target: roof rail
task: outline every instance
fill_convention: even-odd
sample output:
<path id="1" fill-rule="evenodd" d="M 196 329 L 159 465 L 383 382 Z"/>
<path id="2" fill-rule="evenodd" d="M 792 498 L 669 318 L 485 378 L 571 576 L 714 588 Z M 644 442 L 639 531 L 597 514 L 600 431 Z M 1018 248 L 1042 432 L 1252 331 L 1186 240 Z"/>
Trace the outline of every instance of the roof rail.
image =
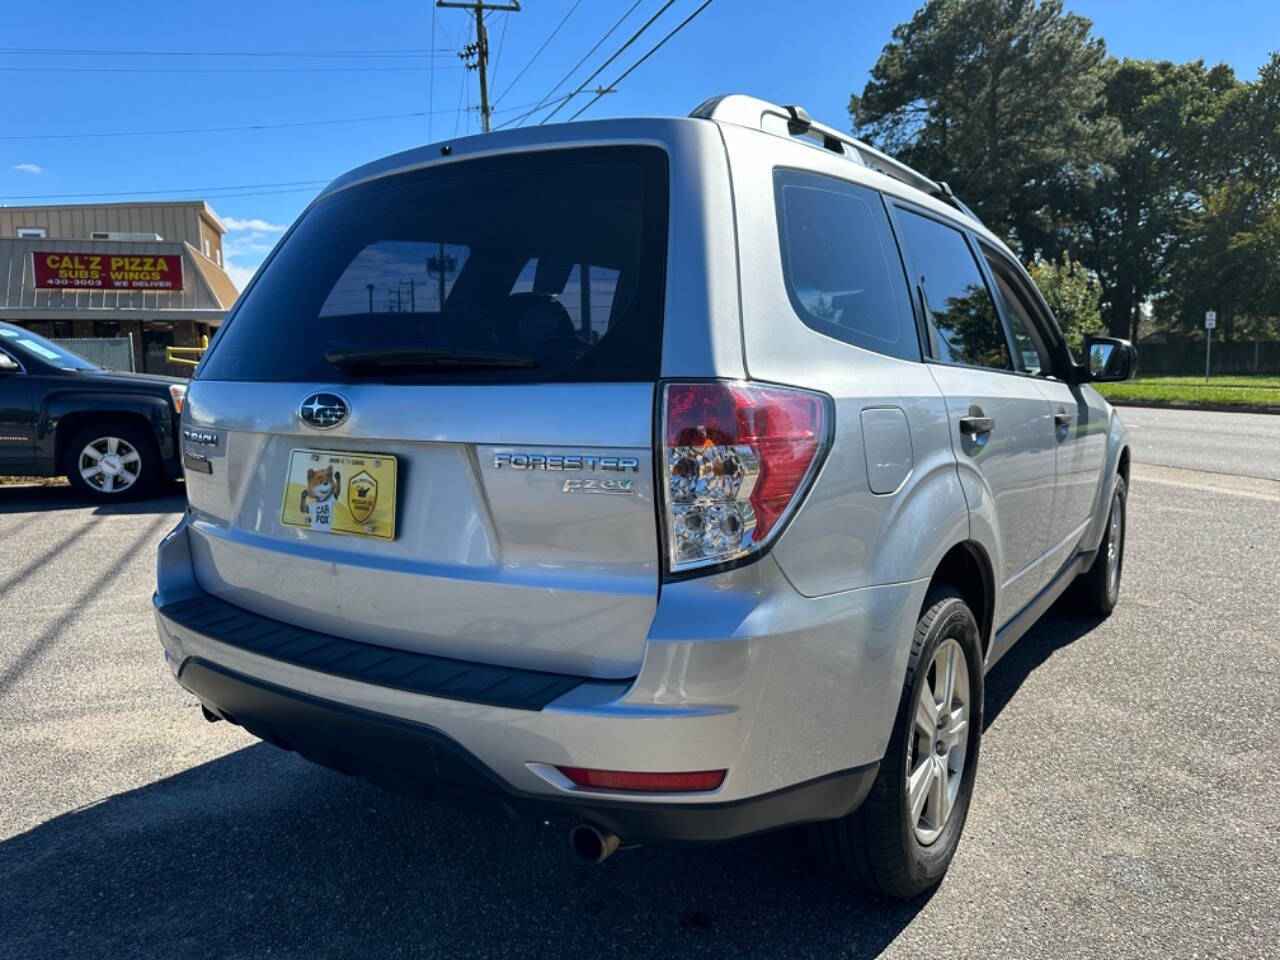
<path id="1" fill-rule="evenodd" d="M 849 160 L 877 171 L 951 205 L 976 222 L 981 222 L 971 210 L 958 200 L 946 182 L 935 181 L 909 166 L 860 140 L 812 119 L 803 107 L 795 105 L 782 106 L 743 94 L 727 94 L 707 99 L 690 113 L 690 117 L 730 123 L 779 135 L 808 138 L 829 151 L 845 156 Z"/>

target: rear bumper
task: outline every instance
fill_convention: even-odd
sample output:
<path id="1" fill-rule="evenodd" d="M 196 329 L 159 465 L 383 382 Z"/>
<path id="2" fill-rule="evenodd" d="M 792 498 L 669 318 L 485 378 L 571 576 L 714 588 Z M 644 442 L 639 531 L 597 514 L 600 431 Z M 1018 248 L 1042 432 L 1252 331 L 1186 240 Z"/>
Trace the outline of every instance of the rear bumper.
<path id="1" fill-rule="evenodd" d="M 611 802 L 600 798 L 554 797 L 517 791 L 443 732 L 426 725 L 333 703 L 236 674 L 198 658 L 190 658 L 179 668 L 178 681 L 224 719 L 240 724 L 256 736 L 339 772 L 364 776 L 378 784 L 423 797 L 446 799 L 459 805 L 534 818 L 565 817 L 582 818 L 630 840 L 717 841 L 775 828 L 781 825 L 827 819 L 844 815 L 860 803 L 876 776 L 877 764 L 831 775 L 765 795 L 737 801 L 692 803 Z"/>
<path id="2" fill-rule="evenodd" d="M 769 557 L 730 572 L 664 586 L 638 676 L 627 681 L 573 677 L 551 698 L 515 699 L 527 676 L 501 681 L 502 668 L 475 663 L 476 672 L 494 671 L 495 684 L 482 691 L 415 683 L 437 676 L 433 663 L 397 682 L 376 674 L 359 643 L 344 639 L 314 655 L 313 643 L 255 642 L 283 624 L 231 607 L 249 621 L 232 630 L 180 614 L 208 598 L 193 574 L 185 520 L 160 544 L 156 619 L 168 662 L 178 681 L 215 712 L 231 717 L 258 736 L 296 750 L 323 764 L 418 793 L 462 796 L 515 811 L 534 810 L 578 816 L 635 840 L 719 840 L 801 822 L 835 818 L 852 811 L 864 797 L 886 745 L 898 703 L 910 638 L 927 583 L 905 583 L 810 599 L 797 594 Z M 655 772 L 727 769 L 719 789 L 700 793 L 639 794 L 575 787 L 556 766 Z M 398 657 L 405 652 L 378 647 L 379 652 Z"/>

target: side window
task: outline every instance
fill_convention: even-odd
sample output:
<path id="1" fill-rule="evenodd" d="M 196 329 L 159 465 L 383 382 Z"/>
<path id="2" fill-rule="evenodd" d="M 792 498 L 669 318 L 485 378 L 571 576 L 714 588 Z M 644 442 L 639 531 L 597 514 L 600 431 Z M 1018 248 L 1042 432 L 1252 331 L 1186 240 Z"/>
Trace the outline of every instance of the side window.
<path id="1" fill-rule="evenodd" d="M 1017 353 L 1019 368 L 1032 375 L 1048 377 L 1053 374 L 1051 355 L 1045 347 L 1033 317 L 1033 311 L 1028 305 L 1020 284 L 1013 277 L 1009 269 L 999 259 L 984 251 L 993 276 Z"/>
<path id="2" fill-rule="evenodd" d="M 1014 370 L 1005 333 L 993 300 L 965 237 L 960 231 L 927 217 L 899 208 L 903 239 L 912 268 L 918 296 L 923 295 L 931 356 L 941 362 L 1006 370 Z"/>
<path id="3" fill-rule="evenodd" d="M 792 305 L 805 324 L 818 332 L 862 348 L 907 360 L 920 360 L 919 342 L 906 293 L 901 265 L 881 198 L 876 192 L 825 176 L 783 169 L 775 171 L 775 195 L 784 277 Z"/>

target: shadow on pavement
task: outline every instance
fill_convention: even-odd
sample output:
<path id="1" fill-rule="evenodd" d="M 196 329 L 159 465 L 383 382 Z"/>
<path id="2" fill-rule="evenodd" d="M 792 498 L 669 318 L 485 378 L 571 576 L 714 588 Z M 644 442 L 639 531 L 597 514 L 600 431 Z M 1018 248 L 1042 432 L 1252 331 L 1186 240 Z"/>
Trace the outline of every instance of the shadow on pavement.
<path id="1" fill-rule="evenodd" d="M 985 678 L 983 732 L 989 728 L 1031 673 L 1043 664 L 1059 650 L 1071 644 L 1100 625 L 1104 619 L 1094 616 L 1082 616 L 1069 613 L 1070 597 L 1064 597 L 1011 648 Z"/>
<path id="2" fill-rule="evenodd" d="M 186 506 L 184 489 L 180 482 L 162 485 L 155 496 L 144 499 L 117 503 L 95 504 L 82 498 L 69 486 L 21 485 L 0 485 L 0 514 L 29 513 L 59 510 L 90 510 L 94 516 L 137 515 L 181 512 Z"/>
<path id="3" fill-rule="evenodd" d="M 8 957 L 197 956 L 237 957 L 566 956 L 872 957 L 890 943 L 924 905 L 864 900 L 812 868 L 795 833 L 781 833 L 705 848 L 649 848 L 620 852 L 599 868 L 571 860 L 563 828 L 465 815 L 441 804 L 421 803 L 327 771 L 267 745 L 255 744 L 164 780 L 68 813 L 0 843 L 0 889 L 5 890 L 0 953 Z"/>

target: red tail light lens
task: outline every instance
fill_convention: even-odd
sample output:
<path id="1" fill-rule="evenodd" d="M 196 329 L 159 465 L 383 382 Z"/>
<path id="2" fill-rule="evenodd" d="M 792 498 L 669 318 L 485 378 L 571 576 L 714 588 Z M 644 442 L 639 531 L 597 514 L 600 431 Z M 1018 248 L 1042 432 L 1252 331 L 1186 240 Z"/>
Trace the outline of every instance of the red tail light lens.
<path id="1" fill-rule="evenodd" d="M 809 483 L 826 449 L 830 414 L 826 396 L 798 389 L 735 383 L 668 383 L 664 394 L 663 461 L 669 568 L 674 572 L 726 562 L 761 549 L 778 530 L 784 517 Z"/>
<path id="2" fill-rule="evenodd" d="M 561 766 L 556 768 L 577 786 L 606 789 L 652 792 L 685 792 L 716 790 L 724 780 L 727 770 L 718 770 L 666 773 L 617 771 Z"/>

